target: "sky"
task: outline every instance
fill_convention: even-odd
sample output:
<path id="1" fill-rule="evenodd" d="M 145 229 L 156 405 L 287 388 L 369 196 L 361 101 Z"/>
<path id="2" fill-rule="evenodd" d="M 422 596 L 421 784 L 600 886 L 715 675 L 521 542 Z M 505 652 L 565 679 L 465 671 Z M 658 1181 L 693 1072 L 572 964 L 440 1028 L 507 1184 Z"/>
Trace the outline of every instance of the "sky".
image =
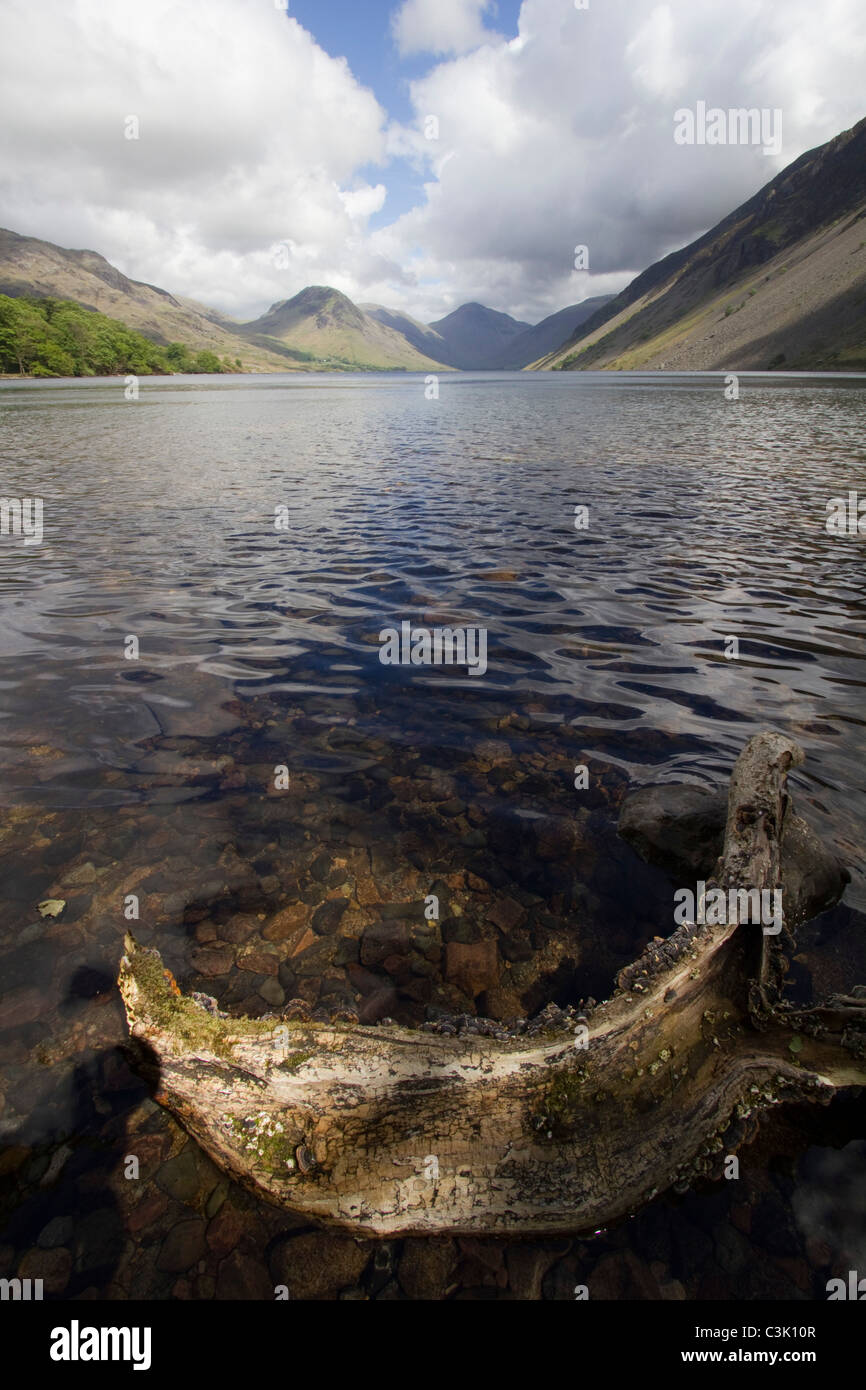
<path id="1" fill-rule="evenodd" d="M 310 284 L 333 285 L 358 302 L 381 303 L 429 322 L 472 299 L 531 322 L 590 295 L 616 292 L 649 264 L 700 235 L 799 156 L 866 117 L 866 4 L 858 0 L 397 0 L 281 0 L 4 0 L 0 27 L 0 225 L 70 247 L 95 249 L 125 273 L 248 321 Z M 781 111 L 782 146 L 769 154 L 753 144 L 682 144 L 675 139 L 676 112 L 699 104 Z M 586 270 L 575 268 L 577 246 L 585 247 Z"/>

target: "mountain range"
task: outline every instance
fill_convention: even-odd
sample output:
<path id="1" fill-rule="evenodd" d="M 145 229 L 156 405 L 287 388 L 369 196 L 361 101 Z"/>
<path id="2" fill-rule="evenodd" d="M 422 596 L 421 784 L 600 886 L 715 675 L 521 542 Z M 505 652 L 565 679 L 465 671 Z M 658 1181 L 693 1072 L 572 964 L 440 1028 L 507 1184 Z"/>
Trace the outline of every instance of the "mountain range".
<path id="1" fill-rule="evenodd" d="M 344 293 L 327 286 L 309 286 L 289 300 L 276 302 L 256 320 L 243 322 L 147 283 L 131 280 L 95 251 L 70 249 L 0 228 L 0 294 L 15 298 L 68 300 L 122 322 L 160 345 L 179 342 L 196 351 L 209 350 L 224 358 L 241 359 L 245 371 L 328 370 L 401 370 L 429 372 L 452 368 L 472 369 L 521 368 L 557 346 L 606 300 L 597 298 L 565 309 L 533 326 L 476 303 L 464 305 L 434 324 L 426 325 L 406 314 L 376 305 L 355 305 Z"/>
<path id="2" fill-rule="evenodd" d="M 95 251 L 66 249 L 49 242 L 0 229 L 0 294 L 15 298 L 68 300 L 121 321 L 159 345 L 178 343 L 242 364 L 243 371 L 279 371 L 596 369 L 641 370 L 765 370 L 773 368 L 866 371 L 866 120 L 792 163 L 749 200 L 697 240 L 648 267 L 617 296 L 601 296 L 568 306 L 532 325 L 473 301 L 429 324 L 378 304 L 354 304 L 344 293 L 327 286 L 310 286 L 245 324 L 152 285 L 129 279 Z"/>
<path id="3" fill-rule="evenodd" d="M 292 299 L 276 303 L 257 320 L 239 326 L 238 332 L 265 349 L 275 341 L 312 354 L 322 363 L 368 369 L 404 369 L 417 371 L 449 368 L 465 370 L 517 369 L 530 365 L 540 355 L 556 347 L 608 299 L 604 296 L 561 310 L 534 326 L 477 303 L 464 304 L 442 319 L 426 325 L 404 313 L 373 304 L 355 305 L 347 296 L 329 287 L 313 286 L 302 291 Z"/>

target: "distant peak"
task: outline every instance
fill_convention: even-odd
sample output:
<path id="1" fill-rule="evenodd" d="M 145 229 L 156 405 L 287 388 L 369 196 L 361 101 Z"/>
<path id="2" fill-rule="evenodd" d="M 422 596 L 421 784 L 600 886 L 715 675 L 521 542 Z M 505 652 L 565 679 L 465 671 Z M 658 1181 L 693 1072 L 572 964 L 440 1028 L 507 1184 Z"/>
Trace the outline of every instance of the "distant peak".
<path id="1" fill-rule="evenodd" d="M 347 296 L 335 288 L 327 286 L 313 285 L 302 290 L 289 302 L 300 303 L 318 303 L 333 300 L 340 302 L 352 303 Z"/>

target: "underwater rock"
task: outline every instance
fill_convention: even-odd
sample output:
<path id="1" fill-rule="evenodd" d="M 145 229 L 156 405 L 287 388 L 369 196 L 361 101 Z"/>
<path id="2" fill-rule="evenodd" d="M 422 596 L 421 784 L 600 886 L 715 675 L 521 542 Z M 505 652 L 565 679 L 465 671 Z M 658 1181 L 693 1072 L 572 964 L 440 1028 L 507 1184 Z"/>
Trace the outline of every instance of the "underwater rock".
<path id="1" fill-rule="evenodd" d="M 712 876 L 723 849 L 728 809 L 727 795 L 691 785 L 663 784 L 643 787 L 628 795 L 623 802 L 618 827 L 619 834 L 645 861 L 663 869 L 685 884 Z M 802 818 L 794 812 L 789 792 L 781 845 L 781 869 L 785 890 L 786 924 L 796 925 L 837 904 L 851 878 L 848 870 Z"/>

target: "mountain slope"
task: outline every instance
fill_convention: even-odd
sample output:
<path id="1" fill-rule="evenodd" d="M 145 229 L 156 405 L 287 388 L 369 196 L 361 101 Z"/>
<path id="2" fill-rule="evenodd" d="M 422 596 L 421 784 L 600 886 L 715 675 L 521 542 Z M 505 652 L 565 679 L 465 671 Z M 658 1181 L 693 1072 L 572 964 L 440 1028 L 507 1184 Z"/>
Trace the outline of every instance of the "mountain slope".
<path id="1" fill-rule="evenodd" d="M 444 360 L 455 367 L 467 370 L 494 368 L 514 337 L 533 326 L 514 319 L 509 315 L 492 310 L 478 303 L 473 302 L 462 305 L 447 316 L 429 325 L 444 341 L 448 355 Z"/>
<path id="2" fill-rule="evenodd" d="M 402 333 L 364 312 L 342 293 L 329 287 L 313 286 L 305 289 L 289 300 L 277 302 L 260 318 L 239 327 L 245 337 L 260 342 L 275 340 L 290 347 L 313 355 L 320 363 L 345 368 L 382 370 L 399 369 L 418 371 L 441 369 L 444 364 L 417 350 Z"/>
<path id="3" fill-rule="evenodd" d="M 695 242 L 654 264 L 582 326 L 566 345 L 533 365 L 564 369 L 759 370 L 783 366 L 787 369 L 866 370 L 866 120 L 794 162 L 750 199 Z"/>
<path id="4" fill-rule="evenodd" d="M 0 228 L 0 293 L 15 298 L 54 298 L 69 300 L 118 320 L 157 343 L 180 342 L 196 350 L 209 350 L 221 356 L 241 357 L 246 370 L 286 370 L 289 361 L 279 352 L 250 345 L 218 315 L 209 316 L 201 307 L 179 299 L 156 287 L 129 279 L 96 252 L 87 250 L 72 250 Z"/>
<path id="5" fill-rule="evenodd" d="M 507 370 L 523 368 L 561 345 L 575 329 L 608 301 L 611 296 L 599 296 L 556 312 L 535 325 L 522 328 L 516 320 L 480 305 L 465 305 L 435 325 L 425 325 L 407 314 L 378 305 L 363 304 L 358 306 L 379 322 L 400 332 L 415 347 L 440 361 L 463 366 L 467 369 L 492 368 Z M 444 324 L 444 334 L 438 330 Z"/>
<path id="6" fill-rule="evenodd" d="M 606 304 L 612 296 L 597 296 L 558 311 L 511 338 L 495 363 L 499 369 L 513 369 L 526 367 L 542 356 L 558 348 L 574 333 L 576 329 Z"/>
<path id="7" fill-rule="evenodd" d="M 446 363 L 447 347 L 444 339 L 432 328 L 401 311 L 389 309 L 381 305 L 364 303 L 357 306 L 366 314 L 381 324 L 401 334 L 417 351 L 442 363 Z"/>
<path id="8" fill-rule="evenodd" d="M 233 358 L 222 361 L 208 348 L 194 354 L 187 346 L 175 342 L 163 347 L 121 322 L 75 302 L 49 297 L 38 299 L 0 295 L 0 375 L 17 375 L 33 377 L 75 377 L 193 373 L 212 374 L 239 370 Z"/>

